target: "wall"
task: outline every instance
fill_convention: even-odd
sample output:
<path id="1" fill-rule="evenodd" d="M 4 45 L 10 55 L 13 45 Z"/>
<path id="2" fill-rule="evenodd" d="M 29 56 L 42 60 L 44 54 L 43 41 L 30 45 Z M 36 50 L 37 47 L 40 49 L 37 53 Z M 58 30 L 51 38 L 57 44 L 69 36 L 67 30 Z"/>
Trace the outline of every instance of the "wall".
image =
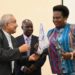
<path id="1" fill-rule="evenodd" d="M 75 0 L 70 0 L 72 1 L 68 0 L 64 0 L 64 5 L 66 5 L 69 9 L 70 12 L 68 20 L 69 23 L 75 24 L 75 14 L 74 16 L 75 12 Z"/>

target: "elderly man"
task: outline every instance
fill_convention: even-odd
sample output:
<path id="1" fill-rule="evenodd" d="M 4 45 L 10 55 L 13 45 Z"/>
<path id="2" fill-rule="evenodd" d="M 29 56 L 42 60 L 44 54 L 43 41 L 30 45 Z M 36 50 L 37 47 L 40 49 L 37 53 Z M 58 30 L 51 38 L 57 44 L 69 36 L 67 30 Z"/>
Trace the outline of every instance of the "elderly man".
<path id="1" fill-rule="evenodd" d="M 11 61 L 14 60 L 20 59 L 21 57 L 21 53 L 25 52 L 29 50 L 29 46 L 26 44 L 24 44 L 17 48 L 16 42 L 14 38 L 11 34 L 15 33 L 16 31 L 17 25 L 15 17 L 11 14 L 5 14 L 7 15 L 3 15 L 1 19 L 1 26 L 2 26 L 0 30 L 0 75 L 11 75 L 12 73 Z"/>

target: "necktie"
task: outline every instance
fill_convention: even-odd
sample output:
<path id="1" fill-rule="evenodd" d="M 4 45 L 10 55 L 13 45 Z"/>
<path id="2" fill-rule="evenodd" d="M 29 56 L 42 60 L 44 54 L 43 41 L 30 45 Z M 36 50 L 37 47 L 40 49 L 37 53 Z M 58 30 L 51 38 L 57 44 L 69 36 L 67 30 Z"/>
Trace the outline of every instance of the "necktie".
<path id="1" fill-rule="evenodd" d="M 26 40 L 26 42 L 29 46 L 30 45 L 30 41 L 28 37 Z M 30 54 L 30 51 L 27 51 L 27 56 L 31 55 Z"/>
<path id="2" fill-rule="evenodd" d="M 30 45 L 30 39 L 28 38 L 26 38 L 25 41 L 26 44 Z M 25 66 L 21 66 L 21 71 L 25 71 L 27 67 L 24 65 Z M 27 51 L 27 56 L 30 56 L 30 51 L 31 50 Z"/>

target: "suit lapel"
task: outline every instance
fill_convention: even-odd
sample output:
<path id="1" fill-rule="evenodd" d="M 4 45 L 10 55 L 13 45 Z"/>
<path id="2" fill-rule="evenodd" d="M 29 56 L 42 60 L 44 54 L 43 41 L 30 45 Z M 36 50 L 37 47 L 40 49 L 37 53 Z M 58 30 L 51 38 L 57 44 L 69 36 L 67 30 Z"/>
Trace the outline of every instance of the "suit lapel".
<path id="1" fill-rule="evenodd" d="M 21 37 L 23 39 L 19 40 L 21 41 L 21 44 L 25 44 L 24 36 L 22 34 Z"/>
<path id="2" fill-rule="evenodd" d="M 8 41 L 5 35 L 1 29 L 2 36 L 3 42 L 4 49 L 5 47 L 7 49 L 9 46 Z"/>
<path id="3" fill-rule="evenodd" d="M 33 47 L 35 41 L 34 40 L 34 36 L 32 34 L 31 43 L 31 47 Z"/>
<path id="4" fill-rule="evenodd" d="M 35 52 L 35 50 L 34 46 L 36 43 L 35 37 L 32 35 L 31 42 L 31 54 Z"/>
<path id="5" fill-rule="evenodd" d="M 17 46 L 15 38 L 12 36 L 11 37 L 11 41 L 14 49 L 15 48 L 17 47 Z"/>

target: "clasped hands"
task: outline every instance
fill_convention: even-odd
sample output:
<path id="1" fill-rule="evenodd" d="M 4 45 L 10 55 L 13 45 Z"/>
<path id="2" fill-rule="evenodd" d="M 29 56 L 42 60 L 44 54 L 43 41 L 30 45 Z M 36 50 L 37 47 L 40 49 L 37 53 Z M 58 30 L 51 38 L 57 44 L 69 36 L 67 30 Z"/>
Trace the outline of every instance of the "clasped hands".
<path id="1" fill-rule="evenodd" d="M 37 61 L 40 57 L 41 56 L 35 53 L 37 52 L 33 53 L 34 54 L 30 55 L 28 60 L 31 61 Z M 36 43 L 34 46 L 35 50 L 39 49 L 38 48 L 38 45 L 40 44 Z"/>
<path id="2" fill-rule="evenodd" d="M 22 53 L 27 51 L 31 49 L 31 48 L 28 44 L 24 44 L 19 47 L 19 51 Z M 29 56 L 28 61 L 37 61 L 39 58 L 41 56 L 35 53 L 33 53 L 33 54 Z M 39 49 L 38 48 L 38 44 L 37 42 L 34 46 L 35 50 Z"/>
<path id="3" fill-rule="evenodd" d="M 40 57 L 41 56 L 34 53 L 33 54 L 29 56 L 28 60 L 31 61 L 37 61 Z"/>

